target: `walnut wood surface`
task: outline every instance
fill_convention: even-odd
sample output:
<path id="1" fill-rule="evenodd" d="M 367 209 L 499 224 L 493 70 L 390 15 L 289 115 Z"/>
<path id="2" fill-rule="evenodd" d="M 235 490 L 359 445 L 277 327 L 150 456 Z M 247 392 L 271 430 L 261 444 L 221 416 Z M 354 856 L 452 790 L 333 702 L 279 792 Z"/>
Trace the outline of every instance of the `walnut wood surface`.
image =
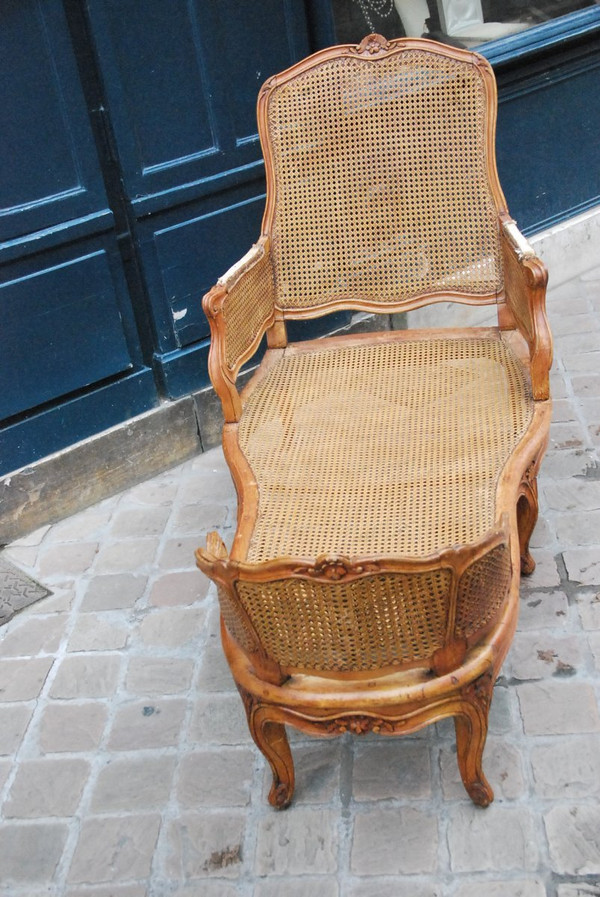
<path id="1" fill-rule="evenodd" d="M 325 49 L 269 80 L 259 94 L 258 117 L 267 175 L 267 200 L 260 240 L 206 295 L 203 305 L 211 326 L 210 375 L 224 409 L 223 447 L 238 495 L 237 527 L 230 553 L 214 532 L 197 555 L 198 566 L 218 584 L 223 646 L 246 711 L 250 732 L 274 773 L 269 802 L 280 810 L 288 806 L 294 793 L 294 768 L 285 728 L 287 724 L 316 735 L 412 732 L 442 718 L 455 717 L 458 767 L 467 792 L 475 803 L 485 807 L 494 797 L 481 766 L 493 686 L 517 625 L 520 574 L 534 570 L 528 543 L 538 514 L 536 475 L 547 444 L 551 410 L 548 382 L 553 348 L 544 308 L 547 273 L 509 216 L 496 171 L 494 149 L 496 94 L 493 72 L 482 56 L 414 38 L 392 41 L 371 34 L 360 45 Z M 365 285 L 365 251 L 380 260 L 390 247 L 375 244 L 392 219 L 379 234 L 365 221 L 362 233 L 373 233 L 374 246 L 351 245 L 355 269 L 363 279 L 359 290 L 331 287 L 329 296 L 310 298 L 291 290 L 284 256 L 291 234 L 281 232 L 282 220 L 324 260 L 332 257 L 326 229 L 307 238 L 308 206 L 280 219 L 279 210 L 299 186 L 297 166 L 286 172 L 275 123 L 277 111 L 301 84 L 317 90 L 321 72 L 326 95 L 339 72 L 355 71 L 361 91 L 378 66 L 387 66 L 383 103 L 395 104 L 391 84 L 417 83 L 406 60 L 418 70 L 420 54 L 429 73 L 439 64 L 439 84 L 461 75 L 482 109 L 476 110 L 477 140 L 462 153 L 485 182 L 477 194 L 486 207 L 482 220 L 491 255 L 468 264 L 452 278 L 438 281 L 425 270 L 410 273 L 401 295 L 390 294 L 394 266 L 376 269 L 383 295 Z M 357 446 L 338 435 L 330 446 L 336 396 L 328 393 L 333 375 L 328 359 L 361 356 L 350 385 L 360 391 L 361 378 L 387 355 L 396 359 L 449 357 L 448 378 L 459 372 L 453 400 L 446 379 L 431 384 L 435 401 L 467 401 L 481 381 L 495 409 L 497 433 L 469 419 L 464 433 L 448 432 L 449 445 L 456 445 L 454 489 L 440 481 L 426 508 L 431 531 L 447 532 L 434 498 L 460 498 L 458 520 L 467 538 L 416 541 L 408 554 L 394 550 L 394 527 L 420 528 L 424 513 L 417 500 L 396 511 L 406 518 L 390 521 L 390 539 L 376 537 L 386 550 L 376 550 L 365 535 L 347 542 L 360 548 L 348 553 L 327 545 L 327 533 L 340 539 L 340 502 L 357 484 L 343 474 Z M 288 345 L 285 322 L 292 318 L 310 318 L 341 308 L 389 313 L 447 300 L 497 306 L 499 327 L 356 334 Z M 400 428 L 384 401 L 372 414 L 370 397 L 349 407 L 373 436 L 368 473 L 381 470 L 381 484 L 367 495 L 367 520 L 380 521 L 389 488 L 390 446 L 401 447 L 421 410 L 413 407 Z M 339 484 L 320 515 L 305 509 L 323 486 L 307 462 L 294 466 L 293 453 L 303 443 L 318 457 L 326 448 L 341 459 Z M 273 391 L 287 371 L 301 371 L 306 359 L 321 378 L 303 405 Z M 482 439 L 510 447 L 484 474 L 494 487 L 481 511 L 482 474 L 468 466 Z M 273 449 L 284 434 L 290 448 L 289 484 L 269 485 Z M 266 332 L 269 350 L 241 395 L 234 384 L 241 365 L 253 355 Z M 334 198 L 355 192 L 359 208 L 364 183 L 324 186 Z M 307 258 L 306 290 L 314 290 L 325 265 Z M 314 544 L 301 536 L 304 528 L 324 550 L 306 553 L 281 550 L 281 545 Z M 268 488 L 284 510 L 264 527 Z M 447 201 L 462 211 L 473 191 L 458 197 L 458 181 L 451 188 Z M 321 427 L 302 429 L 307 420 L 329 401 Z M 391 379 L 414 376 L 414 361 L 400 362 Z M 258 416 L 260 426 L 251 447 L 250 415 Z M 312 152 L 310 139 L 298 136 L 299 153 Z M 259 524 L 263 527 L 259 561 L 253 555 Z M 483 522 L 473 527 L 468 515 L 475 506 Z M 454 124 L 448 154 L 460 137 Z M 292 482 L 299 484 L 300 504 L 292 496 Z M 391 161 L 388 133 L 382 160 Z M 389 182 L 400 184 L 397 170 L 389 172 Z M 315 166 L 324 159 L 315 146 Z M 425 440 L 423 470 L 430 454 Z M 369 104 L 359 110 L 365 124 Z M 488 379 L 496 368 L 503 380 Z M 351 399 L 347 388 L 339 409 Z M 437 221 L 428 232 L 440 236 Z M 292 524 L 301 535 L 289 537 Z M 338 170 L 349 171 L 347 158 Z"/>

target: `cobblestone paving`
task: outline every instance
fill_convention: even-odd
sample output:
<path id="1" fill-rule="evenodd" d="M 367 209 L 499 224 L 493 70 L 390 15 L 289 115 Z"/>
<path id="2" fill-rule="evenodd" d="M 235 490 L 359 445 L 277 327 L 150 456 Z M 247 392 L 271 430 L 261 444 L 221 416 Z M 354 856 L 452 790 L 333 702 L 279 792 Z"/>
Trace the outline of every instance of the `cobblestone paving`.
<path id="1" fill-rule="evenodd" d="M 452 723 L 439 724 L 406 739 L 344 738 L 330 741 L 293 737 L 298 776 L 297 796 L 291 810 L 280 814 L 267 807 L 265 764 L 249 739 L 241 706 L 219 648 L 216 593 L 193 565 L 193 551 L 212 527 L 232 536 L 235 497 L 222 455 L 217 449 L 56 525 L 44 528 L 10 546 L 5 556 L 54 592 L 0 628 L 0 896 L 21 897 L 396 897 L 589 897 L 600 894 L 600 277 L 599 268 L 549 294 L 549 310 L 557 347 L 553 386 L 555 412 L 549 452 L 540 477 L 541 518 L 534 536 L 537 571 L 523 586 L 519 631 L 495 692 L 485 764 L 497 800 L 485 811 L 471 805 L 458 780 Z"/>

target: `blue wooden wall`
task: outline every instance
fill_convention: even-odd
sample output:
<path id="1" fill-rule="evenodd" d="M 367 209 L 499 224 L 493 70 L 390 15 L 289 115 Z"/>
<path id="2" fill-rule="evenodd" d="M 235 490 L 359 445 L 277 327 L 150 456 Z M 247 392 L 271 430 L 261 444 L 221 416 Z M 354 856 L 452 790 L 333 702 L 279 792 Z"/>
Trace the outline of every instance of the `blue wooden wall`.
<path id="1" fill-rule="evenodd" d="M 256 92 L 266 78 L 336 38 L 329 0 L 56 0 L 4 0 L 0 5 L 0 78 L 4 88 L 0 124 L 0 475 L 153 407 L 164 397 L 180 397 L 207 384 L 208 325 L 201 311 L 200 296 L 258 237 L 264 199 L 263 167 L 255 122 Z M 511 210 L 529 232 L 599 201 L 600 93 L 595 89 L 600 61 L 600 11 L 590 10 L 579 34 L 547 48 L 515 46 L 489 48 L 500 82 L 498 162 Z M 325 323 L 305 325 L 304 333 L 328 329 L 348 319 L 343 313 Z"/>

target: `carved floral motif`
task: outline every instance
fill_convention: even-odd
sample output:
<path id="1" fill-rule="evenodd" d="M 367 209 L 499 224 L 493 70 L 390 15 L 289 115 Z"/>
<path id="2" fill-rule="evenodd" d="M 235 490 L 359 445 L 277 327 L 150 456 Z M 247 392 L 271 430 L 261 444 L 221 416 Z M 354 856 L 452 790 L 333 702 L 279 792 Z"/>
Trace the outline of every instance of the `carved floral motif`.
<path id="1" fill-rule="evenodd" d="M 348 576 L 353 576 L 365 573 L 376 572 L 378 568 L 377 564 L 373 563 L 358 565 L 353 565 L 351 561 L 347 558 L 334 556 L 322 556 L 317 559 L 313 567 L 296 568 L 293 573 L 307 575 L 312 577 L 325 579 L 331 581 L 338 581 Z"/>
<path id="2" fill-rule="evenodd" d="M 395 723 L 379 718 L 375 718 L 367 716 L 346 716 L 331 720 L 324 721 L 322 726 L 328 734 L 344 734 L 347 732 L 357 735 L 363 735 L 369 732 L 393 734 L 397 725 L 402 725 L 402 721 Z"/>
<path id="3" fill-rule="evenodd" d="M 376 34 L 371 34 L 364 38 L 356 48 L 356 52 L 360 55 L 374 55 L 386 52 L 390 47 L 390 42 L 385 39 L 382 35 Z"/>

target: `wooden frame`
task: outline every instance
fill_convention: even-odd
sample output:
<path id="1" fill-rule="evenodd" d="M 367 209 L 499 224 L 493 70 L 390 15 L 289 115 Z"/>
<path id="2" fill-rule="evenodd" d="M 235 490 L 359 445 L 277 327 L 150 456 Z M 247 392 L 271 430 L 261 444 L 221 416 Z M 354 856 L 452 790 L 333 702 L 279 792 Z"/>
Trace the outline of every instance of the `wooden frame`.
<path id="1" fill-rule="evenodd" d="M 196 554 L 198 566 L 217 583 L 221 605 L 223 646 L 246 709 L 250 732 L 274 771 L 269 801 L 279 809 L 289 805 L 294 789 L 293 764 L 284 725 L 320 735 L 411 732 L 443 717 L 455 717 L 459 769 L 467 791 L 475 803 L 486 806 L 494 795 L 481 769 L 493 685 L 514 633 L 518 608 L 519 574 L 534 570 L 528 544 L 538 513 L 536 475 L 547 443 L 551 410 L 548 381 L 553 348 L 545 313 L 546 270 L 509 216 L 496 171 L 494 151 L 496 96 L 493 73 L 487 62 L 476 54 L 422 40 L 389 41 L 372 34 L 357 47 L 347 46 L 325 49 L 266 82 L 259 95 L 258 116 L 267 174 L 267 199 L 261 239 L 205 296 L 203 305 L 211 326 L 210 374 L 224 409 L 223 446 L 238 494 L 237 528 L 230 554 L 215 532 Z M 383 60 L 418 58 L 420 53 L 477 73 L 485 100 L 482 152 L 485 159 L 486 194 L 493 203 L 502 283 L 493 291 L 435 287 L 383 302 L 348 293 L 302 307 L 290 307 L 282 293 L 275 228 L 279 183 L 270 135 L 270 102 L 273 94 L 332 61 L 357 59 L 373 67 Z M 267 557 L 256 558 L 253 543 L 266 499 L 264 474 L 250 458 L 245 440 L 248 414 L 261 414 L 261 403 L 285 363 L 354 349 L 372 359 L 382 350 L 402 356 L 405 347 L 452 343 L 509 354 L 512 373 L 508 378 L 524 423 L 493 471 L 494 495 L 486 531 L 479 530 L 460 544 L 441 542 L 436 549 L 406 555 L 371 551 L 367 542 L 353 555 L 333 550 L 313 556 L 280 552 L 276 531 L 270 538 Z M 379 312 L 400 311 L 449 300 L 475 305 L 495 303 L 499 327 L 354 334 L 288 346 L 285 319 L 313 317 L 340 308 Z M 382 646 L 388 634 L 376 629 L 364 664 L 341 656 L 325 661 L 313 634 L 299 636 L 308 644 L 303 654 L 278 633 L 301 628 L 307 614 L 319 629 L 318 607 L 349 631 L 351 650 L 362 643 L 347 622 L 379 602 L 394 633 L 389 657 Z M 234 384 L 241 366 L 254 354 L 265 332 L 269 347 L 259 369 L 240 394 Z M 467 472 L 461 481 L 468 509 L 474 474 Z M 420 631 L 404 646 L 402 624 Z M 443 583 L 436 598 L 422 583 Z M 293 410 L 286 411 L 295 432 L 300 425 Z M 369 497 L 369 513 L 377 514 L 377 495 Z M 307 518 L 306 525 L 319 529 L 319 521 Z M 325 432 L 303 435 L 326 440 Z"/>

